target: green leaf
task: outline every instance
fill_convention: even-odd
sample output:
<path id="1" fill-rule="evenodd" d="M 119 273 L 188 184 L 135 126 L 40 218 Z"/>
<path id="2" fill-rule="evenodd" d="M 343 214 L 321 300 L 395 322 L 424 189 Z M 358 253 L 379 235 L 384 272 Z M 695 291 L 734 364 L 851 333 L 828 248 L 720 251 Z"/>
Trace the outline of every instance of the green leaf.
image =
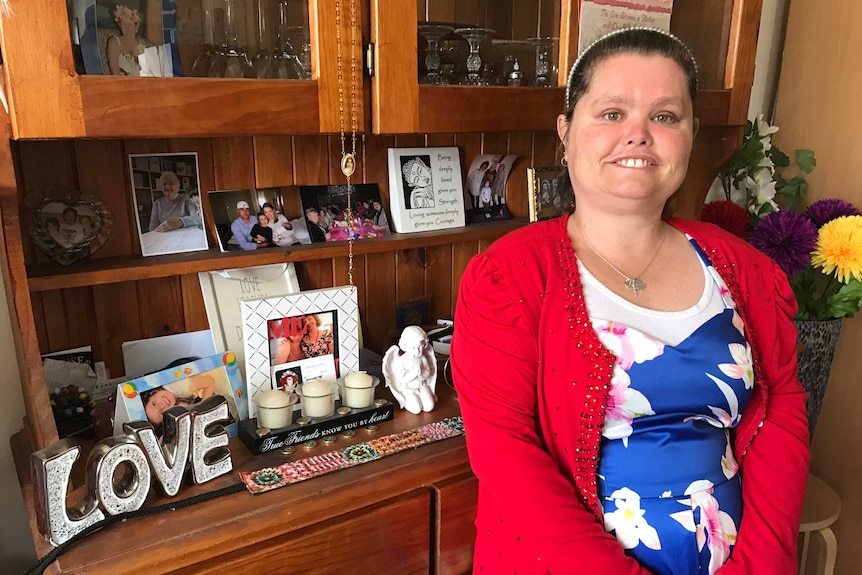
<path id="1" fill-rule="evenodd" d="M 773 145 L 771 149 L 767 153 L 767 154 L 777 168 L 784 168 L 790 166 L 790 160 L 788 156 L 783 152 L 775 146 Z"/>
<path id="2" fill-rule="evenodd" d="M 827 305 L 830 316 L 835 318 L 846 317 L 851 317 L 862 308 L 862 283 L 853 278 L 849 282 L 841 286 L 837 292 L 828 298 Z"/>
<path id="3" fill-rule="evenodd" d="M 795 152 L 796 159 L 796 163 L 804 176 L 806 176 L 812 172 L 816 166 L 816 159 L 813 151 L 806 149 L 800 149 Z"/>
<path id="4" fill-rule="evenodd" d="M 805 198 L 807 191 L 808 185 L 803 176 L 795 176 L 790 180 L 785 182 L 785 185 L 778 189 L 778 193 L 783 197 L 787 209 L 796 211 L 800 210 Z"/>

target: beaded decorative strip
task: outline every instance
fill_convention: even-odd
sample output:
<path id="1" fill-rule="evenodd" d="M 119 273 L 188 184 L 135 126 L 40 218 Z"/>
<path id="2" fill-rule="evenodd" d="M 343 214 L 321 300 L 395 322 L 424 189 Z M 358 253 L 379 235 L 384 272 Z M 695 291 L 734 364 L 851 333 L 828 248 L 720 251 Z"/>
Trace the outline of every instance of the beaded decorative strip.
<path id="1" fill-rule="evenodd" d="M 277 467 L 268 467 L 253 471 L 240 472 L 239 476 L 250 492 L 255 495 L 283 487 L 291 484 L 377 460 L 396 453 L 445 439 L 462 435 L 464 431 L 462 417 L 452 417 L 441 421 L 427 424 L 414 429 L 374 439 L 367 442 L 351 445 L 345 448 L 285 463 Z"/>

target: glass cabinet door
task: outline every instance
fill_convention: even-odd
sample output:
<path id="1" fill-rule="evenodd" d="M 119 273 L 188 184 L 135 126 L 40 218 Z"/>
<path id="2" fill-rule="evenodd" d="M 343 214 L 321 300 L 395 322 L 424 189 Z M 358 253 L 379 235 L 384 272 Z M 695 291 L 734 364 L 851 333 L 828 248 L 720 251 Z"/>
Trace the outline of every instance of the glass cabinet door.
<path id="1" fill-rule="evenodd" d="M 579 25 L 587 31 L 619 27 L 627 21 L 656 25 L 651 14 L 630 15 L 631 3 L 613 0 L 595 0 L 591 10 L 576 0 L 370 0 L 375 69 L 372 80 L 373 128 L 376 133 L 391 133 L 553 129 L 555 115 L 562 111 L 567 74 L 578 53 Z M 690 46 L 699 64 L 702 92 L 695 107 L 704 125 L 743 125 L 751 83 L 761 0 L 652 0 L 657 9 L 670 10 L 670 30 Z M 583 8 L 584 22 L 579 21 L 579 9 Z"/>
<path id="2" fill-rule="evenodd" d="M 66 8 L 52 0 L 10 0 L 11 14 L 2 16 L 2 44 L 7 93 L 15 138 L 224 135 L 337 132 L 338 106 L 323 106 L 320 102 L 338 102 L 336 37 L 351 38 L 350 27 L 360 30 L 361 0 L 356 1 L 357 18 L 351 21 L 345 1 L 344 18 L 337 16 L 333 0 L 66 0 Z M 345 43 L 343 57 L 361 59 L 361 43 Z"/>

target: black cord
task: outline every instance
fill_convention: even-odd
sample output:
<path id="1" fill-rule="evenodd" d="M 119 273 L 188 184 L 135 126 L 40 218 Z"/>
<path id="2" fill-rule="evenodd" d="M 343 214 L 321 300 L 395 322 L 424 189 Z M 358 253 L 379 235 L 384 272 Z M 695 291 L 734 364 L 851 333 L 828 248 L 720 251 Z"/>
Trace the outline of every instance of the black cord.
<path id="1" fill-rule="evenodd" d="M 107 517 L 83 530 L 49 552 L 23 573 L 23 575 L 42 575 L 48 566 L 73 545 L 92 533 L 115 523 L 168 511 L 184 508 L 206 501 L 239 492 L 245 490 L 245 485 L 240 482 L 225 487 L 218 490 L 197 495 L 184 499 L 160 505 L 143 508 L 133 511 Z"/>

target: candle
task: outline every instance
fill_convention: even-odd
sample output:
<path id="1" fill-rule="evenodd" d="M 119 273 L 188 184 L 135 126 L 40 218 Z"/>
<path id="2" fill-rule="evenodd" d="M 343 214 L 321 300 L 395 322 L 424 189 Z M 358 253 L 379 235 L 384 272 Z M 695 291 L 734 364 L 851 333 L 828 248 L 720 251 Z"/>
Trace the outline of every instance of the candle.
<path id="1" fill-rule="evenodd" d="M 363 371 L 348 373 L 344 378 L 343 383 L 343 389 L 342 404 L 352 408 L 363 408 L 368 407 L 372 404 L 374 397 L 375 378 Z"/>
<path id="2" fill-rule="evenodd" d="M 322 379 L 318 379 L 303 383 L 300 387 L 302 416 L 317 418 L 330 416 L 334 411 L 334 392 L 332 382 Z"/>
<path id="3" fill-rule="evenodd" d="M 275 389 L 264 392 L 257 397 L 257 406 L 258 426 L 273 429 L 279 429 L 291 425 L 293 410 L 291 406 L 296 400 L 295 396 L 289 395 L 283 391 Z"/>

